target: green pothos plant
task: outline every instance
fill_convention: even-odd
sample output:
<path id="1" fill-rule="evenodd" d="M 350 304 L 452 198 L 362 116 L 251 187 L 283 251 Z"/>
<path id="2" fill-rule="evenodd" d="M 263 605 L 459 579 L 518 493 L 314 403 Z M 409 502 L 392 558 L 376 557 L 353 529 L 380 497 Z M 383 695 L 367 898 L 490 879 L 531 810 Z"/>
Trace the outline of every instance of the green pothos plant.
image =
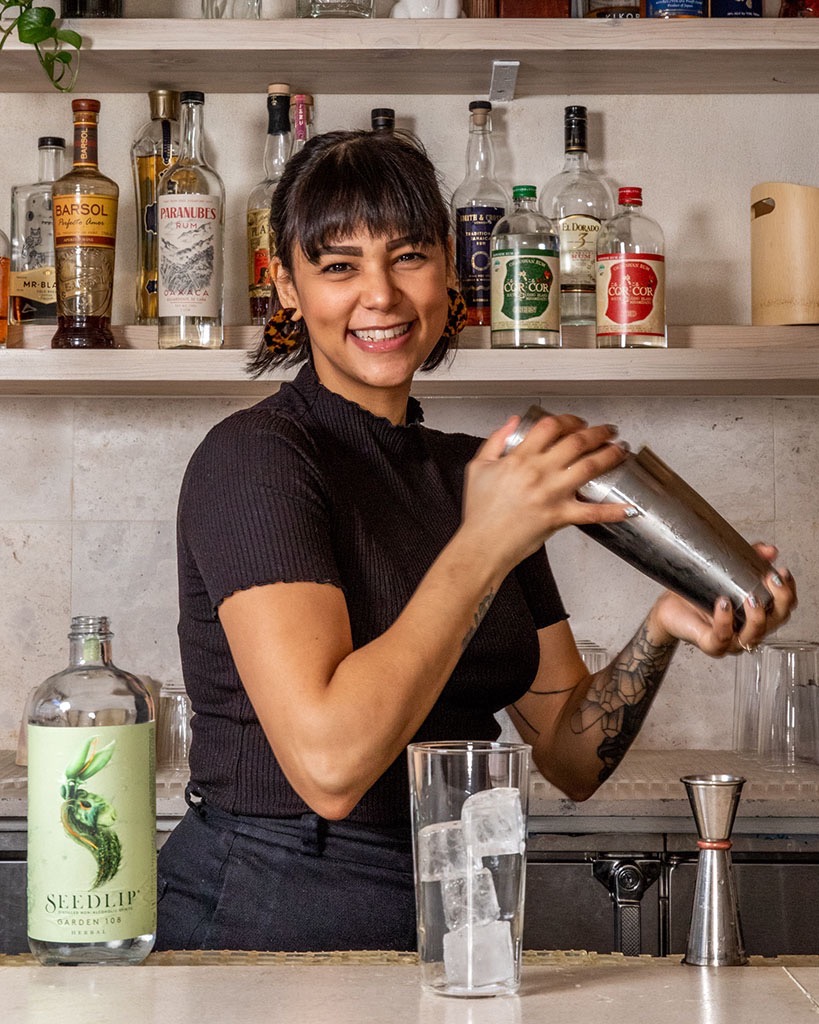
<path id="1" fill-rule="evenodd" d="M 47 76 L 56 89 L 62 92 L 69 92 L 74 86 L 79 68 L 79 55 L 83 40 L 76 31 L 60 28 L 54 10 L 46 6 L 34 7 L 34 0 L 0 0 L 0 51 L 8 39 L 15 32 L 20 42 L 34 47 L 37 57 Z"/>

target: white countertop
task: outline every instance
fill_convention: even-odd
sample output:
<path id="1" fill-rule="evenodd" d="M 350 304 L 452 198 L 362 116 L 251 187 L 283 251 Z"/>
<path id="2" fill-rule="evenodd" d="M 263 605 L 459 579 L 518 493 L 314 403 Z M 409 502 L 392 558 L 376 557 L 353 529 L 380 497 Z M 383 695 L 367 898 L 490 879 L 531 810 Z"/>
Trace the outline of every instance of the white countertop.
<path id="1" fill-rule="evenodd" d="M 742 968 L 694 968 L 673 961 L 580 954 L 540 954 L 524 966 L 520 993 L 512 997 L 463 1000 L 422 993 L 417 969 L 409 957 L 385 964 L 373 955 L 356 964 L 330 963 L 275 954 L 251 966 L 225 961 L 232 966 L 171 966 L 161 959 L 136 968 L 48 968 L 0 964 L 0 1004 L 3 1020 L 13 1024 L 167 1024 L 394 1024 L 579 1024 L 816 1024 L 819 1005 L 819 966 L 801 966 L 800 959 L 764 961 Z M 805 964 L 817 964 L 817 958 L 801 958 Z"/>

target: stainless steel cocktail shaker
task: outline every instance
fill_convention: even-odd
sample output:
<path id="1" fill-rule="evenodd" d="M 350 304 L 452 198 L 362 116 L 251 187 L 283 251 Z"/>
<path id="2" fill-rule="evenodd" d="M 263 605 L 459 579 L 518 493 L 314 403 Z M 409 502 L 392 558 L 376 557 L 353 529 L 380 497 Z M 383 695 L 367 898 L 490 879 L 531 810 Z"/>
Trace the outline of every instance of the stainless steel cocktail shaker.
<path id="1" fill-rule="evenodd" d="M 630 453 L 621 464 L 580 488 L 577 496 L 589 502 L 627 503 L 638 511 L 638 515 L 618 523 L 580 526 L 581 530 L 658 583 L 688 599 L 710 613 L 718 597 L 727 597 L 733 605 L 736 629 L 740 628 L 744 620 L 743 602 L 751 594 L 768 610 L 774 600 L 762 581 L 772 566 L 692 488 L 646 446 L 636 453 Z M 519 445 L 533 424 L 548 413 L 536 406 L 531 406 L 507 442 L 504 454 Z"/>

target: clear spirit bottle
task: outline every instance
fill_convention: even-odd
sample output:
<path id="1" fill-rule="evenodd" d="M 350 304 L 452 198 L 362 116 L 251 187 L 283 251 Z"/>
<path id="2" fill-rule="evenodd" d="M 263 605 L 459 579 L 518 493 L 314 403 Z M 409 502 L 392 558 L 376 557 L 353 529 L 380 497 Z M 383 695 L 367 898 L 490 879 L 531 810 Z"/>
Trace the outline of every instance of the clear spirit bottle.
<path id="1" fill-rule="evenodd" d="M 111 318 L 119 189 L 118 184 L 100 172 L 97 160 L 97 141 L 99 101 L 92 99 L 77 99 L 72 102 L 74 124 L 73 168 L 52 184 L 58 329 L 51 341 L 52 348 L 113 348 L 115 343 L 111 328 Z"/>
<path id="2" fill-rule="evenodd" d="M 116 667 L 111 658 L 111 631 L 106 617 L 74 617 L 71 622 L 69 666 L 47 680 L 31 696 L 28 706 L 28 934 L 31 951 L 43 965 L 103 964 L 120 965 L 141 963 L 154 946 L 156 924 L 155 767 L 155 708 L 150 694 L 139 678 Z"/>
<path id="3" fill-rule="evenodd" d="M 294 94 L 290 100 L 290 114 L 292 137 L 292 143 L 291 156 L 300 151 L 312 136 L 313 108 L 313 96 L 309 94 Z"/>
<path id="4" fill-rule="evenodd" d="M 603 222 L 614 214 L 614 200 L 607 181 L 589 169 L 587 146 L 587 111 L 585 106 L 568 106 L 564 113 L 565 155 L 563 170 L 547 182 L 541 193 L 540 211 L 555 223 L 559 233 L 561 269 L 561 320 L 564 325 L 595 323 L 596 304 L 595 295 L 595 266 L 597 239 Z"/>
<path id="5" fill-rule="evenodd" d="M 508 198 L 503 186 L 495 179 L 491 116 L 491 103 L 484 101 L 473 101 L 469 103 L 470 127 L 466 158 L 466 176 L 453 194 L 452 205 L 456 253 L 456 267 L 461 292 L 467 307 L 467 324 L 472 325 L 490 325 L 490 238 L 495 225 L 507 212 Z"/>
<path id="6" fill-rule="evenodd" d="M 11 238 L 10 317 L 13 324 L 55 324 L 57 319 L 53 210 L 53 182 L 64 174 L 63 162 L 65 151 L 65 139 L 56 137 L 41 137 L 38 141 L 38 178 L 35 184 L 13 186 L 11 192 Z"/>
<path id="7" fill-rule="evenodd" d="M 10 273 L 10 242 L 4 232 L 0 231 L 0 348 L 6 348 L 8 340 L 9 279 Z"/>
<path id="8" fill-rule="evenodd" d="M 270 259 L 275 253 L 275 240 L 271 235 L 270 216 L 271 198 L 280 179 L 290 153 L 291 143 L 289 114 L 290 88 L 285 84 L 270 84 L 268 88 L 267 101 L 268 123 L 263 162 L 265 177 L 249 194 L 247 210 L 248 272 L 250 324 L 263 325 L 267 321 L 271 296 Z"/>
<path id="9" fill-rule="evenodd" d="M 560 347 L 559 270 L 558 240 L 551 222 L 537 211 L 536 188 L 530 185 L 513 186 L 513 212 L 496 223 L 491 238 L 491 348 Z"/>
<path id="10" fill-rule="evenodd" d="M 158 289 L 157 214 L 157 189 L 160 176 L 168 169 L 179 154 L 179 93 L 165 88 L 149 91 L 150 119 L 137 134 L 131 150 L 137 222 L 137 273 L 135 307 L 135 324 L 158 324 L 157 293 Z"/>
<path id="11" fill-rule="evenodd" d="M 606 226 L 599 238 L 597 262 L 597 348 L 663 347 L 667 345 L 665 310 L 665 269 L 663 232 L 658 223 L 642 213 L 642 188 L 626 187 L 619 190 L 619 212 Z"/>
<path id="12" fill-rule="evenodd" d="M 223 302 L 224 216 L 225 194 L 222 179 L 206 160 L 204 149 L 203 113 L 204 93 L 196 91 L 181 92 L 181 137 L 179 157 L 161 177 L 158 190 L 158 212 L 159 290 L 158 303 L 160 348 L 220 348 L 223 342 Z"/>

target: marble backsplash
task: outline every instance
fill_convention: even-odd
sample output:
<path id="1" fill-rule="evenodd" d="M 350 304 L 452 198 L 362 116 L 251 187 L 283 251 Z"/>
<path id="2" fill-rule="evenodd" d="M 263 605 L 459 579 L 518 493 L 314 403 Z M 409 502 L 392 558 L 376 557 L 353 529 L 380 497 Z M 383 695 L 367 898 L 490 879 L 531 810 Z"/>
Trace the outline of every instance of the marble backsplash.
<path id="1" fill-rule="evenodd" d="M 177 492 L 188 458 L 210 425 L 250 400 L 207 398 L 133 398 L 3 397 L 0 404 L 4 441 L 0 454 L 0 748 L 14 746 L 26 693 L 49 674 L 64 667 L 67 653 L 66 631 L 71 614 L 107 614 L 113 619 L 115 660 L 124 667 L 166 681 L 178 680 L 174 522 Z M 819 400 L 811 398 L 545 398 L 533 394 L 530 399 L 598 421 L 615 422 L 631 445 L 648 444 L 693 485 L 749 539 L 770 539 L 781 547 L 781 562 L 794 572 L 800 585 L 800 607 L 779 635 L 791 639 L 819 639 L 815 548 L 819 523 L 813 490 L 819 477 Z M 573 528 L 550 539 L 549 552 L 576 637 L 596 641 L 614 653 L 638 626 L 658 588 Z M 734 659 L 714 661 L 689 648 L 680 649 L 637 744 L 644 748 L 730 748 Z M 529 403 L 525 398 L 424 398 L 422 383 L 417 389 L 431 427 L 485 434 Z"/>

